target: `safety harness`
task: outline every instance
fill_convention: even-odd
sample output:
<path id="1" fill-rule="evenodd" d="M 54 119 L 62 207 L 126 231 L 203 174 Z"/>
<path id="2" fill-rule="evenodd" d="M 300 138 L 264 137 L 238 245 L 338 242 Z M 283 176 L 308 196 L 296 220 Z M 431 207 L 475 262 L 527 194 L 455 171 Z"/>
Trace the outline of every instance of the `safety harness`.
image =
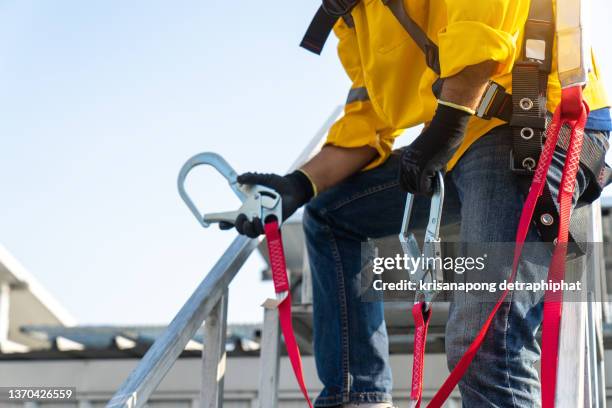
<path id="1" fill-rule="evenodd" d="M 282 203 L 280 195 L 272 189 L 258 185 L 242 185 L 237 182 L 237 174 L 229 164 L 217 153 L 206 152 L 195 155 L 184 164 L 179 174 L 178 183 L 179 194 L 190 210 L 202 226 L 208 228 L 212 223 L 225 222 L 233 223 L 239 214 L 244 214 L 251 220 L 256 217 L 264 221 L 264 228 L 276 298 L 266 300 L 262 306 L 278 310 L 280 326 L 284 339 L 285 346 L 298 384 L 309 407 L 313 408 L 304 380 L 301 356 L 292 325 L 291 292 L 287 271 L 280 227 L 280 223 L 282 219 Z M 234 192 L 242 202 L 241 207 L 234 211 L 202 214 L 185 189 L 185 182 L 190 172 L 195 166 L 208 165 L 216 169 L 228 182 Z"/>
<path id="2" fill-rule="evenodd" d="M 570 224 L 577 171 L 580 167 L 589 174 L 591 181 L 579 201 L 579 206 L 594 201 L 611 180 L 612 172 L 605 162 L 605 154 L 609 146 L 606 138 L 583 137 L 589 109 L 582 95 L 582 87 L 586 82 L 587 71 L 584 65 L 584 46 L 577 53 L 580 61 L 573 70 L 564 70 L 560 61 L 558 70 L 562 86 L 562 99 L 551 118 L 546 109 L 548 77 L 551 72 L 555 27 L 551 0 L 532 0 L 525 28 L 521 57 L 515 64 L 512 73 L 512 95 L 502 86 L 490 80 L 476 111 L 476 116 L 485 119 L 498 118 L 510 124 L 514 136 L 509 166 L 520 179 L 527 197 L 521 215 L 516 236 L 516 243 L 510 282 L 515 280 L 522 250 L 530 226 L 535 224 L 543 241 L 556 243 L 549 267 L 548 279 L 554 283 L 563 281 L 569 241 L 577 244 L 570 247 L 571 252 L 577 255 L 586 252 L 582 246 L 586 240 Z M 554 408 L 558 357 L 559 333 L 563 296 L 562 292 L 546 291 L 542 331 L 542 404 L 544 408 Z M 431 314 L 431 296 L 421 296 L 417 293 L 412 311 L 415 323 L 411 394 L 412 408 L 421 406 L 426 337 Z M 406 12 L 403 0 L 382 0 L 424 54 L 427 66 L 439 76 L 432 86 L 432 91 L 437 98 L 442 88 L 438 47 Z M 465 373 L 483 342 L 496 313 L 508 295 L 508 288 L 502 294 L 474 340 L 427 407 L 440 408 Z M 343 18 L 349 27 L 355 27 L 349 12 L 359 1 L 340 1 L 346 14 L 329 15 L 324 4 L 337 2 L 324 0 L 308 29 L 301 46 L 319 55 L 338 18 Z M 565 31 L 558 39 L 558 47 L 567 46 L 563 41 L 582 41 L 580 27 L 567 24 L 558 15 L 581 15 L 580 2 L 573 2 L 569 6 L 562 1 L 557 1 L 558 32 Z M 565 152 L 566 158 L 556 203 L 551 193 L 547 181 L 547 176 L 556 147 Z M 412 202 L 410 193 L 407 200 L 404 222 L 406 226 Z M 437 275 L 435 271 L 421 272 L 419 276 L 433 279 Z M 403 226 L 400 240 L 406 252 L 406 232 Z M 434 242 L 426 239 L 424 250 Z"/>

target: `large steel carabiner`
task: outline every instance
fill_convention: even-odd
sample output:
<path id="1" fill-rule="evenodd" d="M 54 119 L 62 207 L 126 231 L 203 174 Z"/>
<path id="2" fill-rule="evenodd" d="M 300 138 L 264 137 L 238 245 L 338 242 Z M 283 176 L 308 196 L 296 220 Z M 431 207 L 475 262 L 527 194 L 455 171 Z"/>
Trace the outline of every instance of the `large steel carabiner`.
<path id="1" fill-rule="evenodd" d="M 205 152 L 196 155 L 189 159 L 180 170 L 177 183 L 180 196 L 201 225 L 206 228 L 211 224 L 223 221 L 233 223 L 238 215 L 242 213 L 246 215 L 248 219 L 252 221 L 254 217 L 259 217 L 263 222 L 272 215 L 282 222 L 282 205 L 280 195 L 272 189 L 258 185 L 242 185 L 237 182 L 238 175 L 222 156 L 211 152 Z M 235 211 L 212 213 L 202 213 L 194 203 L 185 188 L 185 180 L 192 169 L 201 165 L 209 165 L 216 169 L 228 182 L 234 192 L 242 202 L 241 207 Z"/>

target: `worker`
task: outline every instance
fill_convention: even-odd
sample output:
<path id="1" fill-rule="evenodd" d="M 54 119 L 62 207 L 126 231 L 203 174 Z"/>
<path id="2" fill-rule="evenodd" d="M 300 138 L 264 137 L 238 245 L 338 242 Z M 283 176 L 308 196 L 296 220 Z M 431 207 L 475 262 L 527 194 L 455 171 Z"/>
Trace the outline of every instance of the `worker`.
<path id="1" fill-rule="evenodd" d="M 366 240 L 399 234 L 406 192 L 418 194 L 413 212 L 417 216 L 412 228 L 425 226 L 436 171 L 445 171 L 446 196 L 443 222 L 460 224 L 460 241 L 486 243 L 513 242 L 526 193 L 520 175 L 509 165 L 513 144 L 513 128 L 501 119 L 486 120 L 473 116 L 491 80 L 511 90 L 513 68 L 523 49 L 522 40 L 531 5 L 529 0 L 404 0 L 405 11 L 438 48 L 441 91 L 437 97 L 431 91 L 438 78 L 416 43 L 381 0 L 325 1 L 328 7 L 345 7 L 344 16 L 334 25 L 340 59 L 352 83 L 343 115 L 330 129 L 324 147 L 302 167 L 288 175 L 246 173 L 238 177 L 240 183 L 265 185 L 281 194 L 284 220 L 305 204 L 303 221 L 313 285 L 314 349 L 317 371 L 324 388 L 315 401 L 315 407 L 392 408 L 392 376 L 382 302 L 363 301 L 360 296 L 361 247 Z M 537 407 L 540 403 L 538 374 L 535 365 L 540 357 L 536 334 L 542 318 L 542 302 L 528 297 L 516 297 L 501 306 L 481 348 L 459 385 L 464 407 Z M 448 366 L 452 369 L 470 344 L 494 305 L 458 296 L 452 301 L 445 337 Z M 593 55 L 594 66 L 583 94 L 591 109 L 585 138 L 604 146 L 612 127 L 609 106 Z M 554 61 L 547 86 L 547 110 L 553 112 L 560 101 L 561 90 Z M 238 232 L 253 238 L 264 232 L 261 220 L 249 221 L 243 213 L 233 223 Z M 489 262 L 486 272 L 501 280 L 510 274 L 513 254 Z M 406 148 L 393 150 L 394 140 L 406 129 L 425 123 L 424 131 Z M 518 271 L 523 276 L 546 276 L 548 261 L 523 260 Z M 556 196 L 564 152 L 557 148 L 549 176 L 550 192 Z M 596 181 L 581 167 L 576 180 L 576 201 Z M 535 227 L 529 232 L 528 241 L 543 240 Z"/>

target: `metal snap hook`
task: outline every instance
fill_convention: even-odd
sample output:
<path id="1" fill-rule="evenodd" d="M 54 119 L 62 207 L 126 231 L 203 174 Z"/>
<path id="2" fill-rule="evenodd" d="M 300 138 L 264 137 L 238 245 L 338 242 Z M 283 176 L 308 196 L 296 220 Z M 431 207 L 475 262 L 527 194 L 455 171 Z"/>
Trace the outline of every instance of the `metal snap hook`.
<path id="1" fill-rule="evenodd" d="M 197 207 L 186 190 L 185 186 L 185 182 L 188 175 L 193 168 L 202 165 L 208 165 L 216 169 L 228 182 L 230 186 L 239 199 L 244 202 L 248 196 L 240 189 L 237 180 L 237 174 L 222 156 L 212 152 L 204 152 L 191 157 L 183 166 L 180 171 L 177 182 L 177 186 L 181 197 L 189 209 L 198 220 L 203 227 L 207 227 L 211 224 L 204 220 L 204 216 Z"/>
<path id="2" fill-rule="evenodd" d="M 429 220 L 425 232 L 423 247 L 421 248 L 418 243 L 414 234 L 409 231 L 409 226 L 414 198 L 412 194 L 408 193 L 407 196 L 402 225 L 399 236 L 399 240 L 405 255 L 414 258 L 418 258 L 422 255 L 428 258 L 439 257 L 441 253 L 441 243 L 439 235 L 440 226 L 444 197 L 444 176 L 442 172 L 438 172 L 430 207 Z M 410 280 L 414 282 L 424 282 L 429 283 L 443 280 L 443 271 L 434 263 L 434 267 L 419 265 L 415 271 L 411 271 Z M 432 301 L 435 297 L 438 291 L 434 290 L 417 290 L 415 294 L 415 302 L 425 302 L 425 309 L 428 310 Z"/>
<path id="3" fill-rule="evenodd" d="M 257 217 L 264 221 L 269 216 L 274 216 L 280 221 L 282 217 L 282 207 L 280 194 L 272 189 L 259 185 L 242 185 L 237 182 L 237 174 L 231 166 L 220 155 L 210 152 L 206 152 L 195 155 L 184 164 L 180 171 L 177 183 L 180 196 L 201 225 L 206 228 L 212 223 L 223 222 L 233 222 L 239 214 L 245 214 L 249 220 Z M 208 165 L 214 168 L 223 176 L 242 203 L 241 207 L 237 210 L 224 212 L 208 213 L 203 213 L 198 209 L 186 190 L 185 185 L 186 178 L 191 170 L 199 165 Z"/>

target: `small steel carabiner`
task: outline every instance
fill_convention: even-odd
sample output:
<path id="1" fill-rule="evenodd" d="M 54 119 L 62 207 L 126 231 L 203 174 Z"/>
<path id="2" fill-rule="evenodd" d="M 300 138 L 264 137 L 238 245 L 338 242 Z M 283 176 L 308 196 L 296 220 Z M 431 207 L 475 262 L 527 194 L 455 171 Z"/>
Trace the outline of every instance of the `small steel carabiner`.
<path id="1" fill-rule="evenodd" d="M 439 262 L 427 262 L 441 256 L 441 241 L 439 235 L 444 198 L 444 177 L 442 172 L 438 172 L 430 207 L 429 220 L 426 228 L 423 246 L 421 250 L 414 234 L 408 230 L 414 201 L 414 195 L 409 193 L 407 195 L 405 208 L 401 230 L 399 236 L 400 243 L 405 254 L 412 258 L 423 258 L 418 263 L 416 270 L 410 272 L 410 280 L 418 285 L 415 295 L 415 303 L 425 302 L 426 309 L 429 309 L 430 304 L 439 291 L 432 289 L 427 289 L 423 290 L 419 288 L 420 283 L 431 284 L 435 281 L 442 282 L 443 278 L 443 272 Z"/>

